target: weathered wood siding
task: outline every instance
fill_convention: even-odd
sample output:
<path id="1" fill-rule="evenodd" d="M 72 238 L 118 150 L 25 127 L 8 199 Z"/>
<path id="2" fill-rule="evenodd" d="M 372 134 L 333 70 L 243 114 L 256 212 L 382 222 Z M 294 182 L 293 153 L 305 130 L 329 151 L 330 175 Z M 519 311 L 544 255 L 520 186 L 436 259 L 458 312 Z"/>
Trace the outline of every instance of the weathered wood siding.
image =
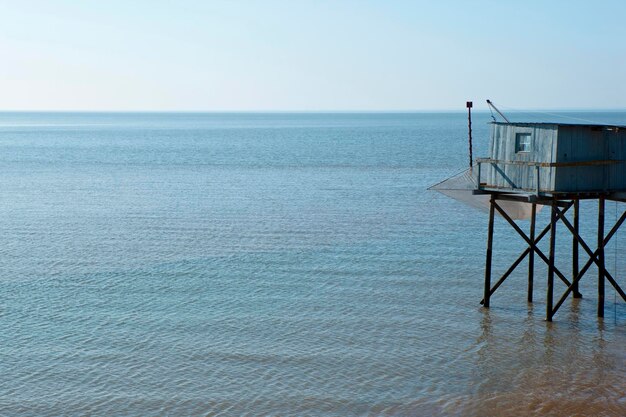
<path id="1" fill-rule="evenodd" d="M 570 163 L 600 161 L 619 161 L 618 163 L 574 166 L 539 167 L 539 184 L 541 192 L 583 192 L 626 191 L 626 129 L 602 126 L 518 123 L 514 124 L 494 123 L 492 127 L 492 133 L 490 145 L 490 158 L 503 163 L 486 164 L 482 167 L 481 180 L 489 188 L 536 191 L 537 185 L 537 172 L 534 166 L 513 164 L 517 162 L 558 163 Z M 528 152 L 516 152 L 516 134 L 530 134 L 531 147 Z"/>
<path id="2" fill-rule="evenodd" d="M 626 191 L 626 129 L 620 129 L 606 132 L 609 144 L 609 155 L 611 160 L 620 161 L 617 163 L 609 167 L 609 182 L 611 191 Z"/>
<path id="3" fill-rule="evenodd" d="M 557 162 L 614 161 L 624 161 L 625 154 L 626 130 L 611 130 L 600 127 L 584 126 L 574 126 L 560 125 L 558 133 L 558 147 Z M 570 167 L 557 167 L 555 187 L 558 192 L 618 191 L 626 189 L 626 164 L 622 162 L 616 164 Z"/>
<path id="4" fill-rule="evenodd" d="M 498 161 L 551 162 L 555 162 L 552 158 L 556 158 L 558 125 L 514 125 L 495 123 L 492 126 L 492 133 L 490 145 L 490 158 Z M 503 164 L 486 164 L 483 168 L 486 172 L 481 182 L 486 182 L 488 186 L 492 186 L 497 188 L 535 190 L 537 186 L 537 174 L 535 166 Z M 541 191 L 554 191 L 555 167 L 539 167 L 539 183 Z M 531 148 L 530 152 L 516 152 L 516 137 L 518 133 L 530 133 Z"/>
<path id="5" fill-rule="evenodd" d="M 582 126 L 560 126 L 558 136 L 558 147 L 557 162 L 580 162 L 607 159 L 607 143 L 603 129 Z M 596 166 L 558 167 L 555 190 L 565 192 L 598 191 L 607 190 L 609 184 L 604 181 L 608 178 L 607 166 L 603 165 Z"/>

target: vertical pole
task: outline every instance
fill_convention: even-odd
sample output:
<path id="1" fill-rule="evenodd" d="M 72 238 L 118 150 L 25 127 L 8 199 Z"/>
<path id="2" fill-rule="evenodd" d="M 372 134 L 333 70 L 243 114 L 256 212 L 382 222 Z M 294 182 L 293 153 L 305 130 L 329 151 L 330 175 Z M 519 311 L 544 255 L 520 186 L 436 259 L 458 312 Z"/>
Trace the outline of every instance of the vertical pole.
<path id="1" fill-rule="evenodd" d="M 472 106 L 473 108 L 473 104 L 471 101 L 467 101 L 466 106 L 468 110 L 468 124 L 469 146 L 469 163 L 470 169 L 472 168 L 473 164 L 473 160 L 472 131 L 471 110 Z"/>
<path id="2" fill-rule="evenodd" d="M 605 282 L 605 271 L 604 236 L 604 224 L 605 200 L 603 196 L 599 197 L 598 218 L 598 228 L 597 232 L 598 246 L 598 259 L 599 263 L 598 268 L 599 272 L 598 279 L 598 304 L 597 317 L 604 317 Z"/>
<path id="3" fill-rule="evenodd" d="M 486 258 L 485 271 L 484 294 L 483 299 L 484 301 L 483 306 L 489 309 L 490 303 L 491 272 L 492 256 L 493 233 L 494 225 L 494 204 L 496 204 L 493 195 L 490 200 L 489 223 L 488 228 L 487 247 Z"/>
<path id="4" fill-rule="evenodd" d="M 535 175 L 536 179 L 536 196 L 539 196 L 540 194 L 540 167 L 541 166 L 537 165 L 535 167 L 535 171 L 536 173 Z"/>
<path id="5" fill-rule="evenodd" d="M 532 304 L 533 300 L 533 291 L 534 269 L 534 260 L 535 250 L 534 250 L 536 218 L 536 203 L 532 203 L 531 219 L 530 228 L 530 240 L 532 243 L 531 249 L 529 253 L 528 272 L 528 292 L 527 301 Z"/>
<path id="6" fill-rule="evenodd" d="M 572 281 L 576 278 L 579 272 L 579 244 L 576 238 L 573 236 L 572 257 Z M 574 202 L 574 214 L 573 223 L 574 231 L 579 235 L 579 201 L 577 198 Z M 576 281 L 573 286 L 573 298 L 582 298 L 582 295 L 579 291 L 579 283 Z"/>
<path id="7" fill-rule="evenodd" d="M 556 235 L 556 211 L 555 200 L 553 199 L 551 207 L 551 218 L 550 222 L 551 226 L 550 234 L 549 253 L 549 257 L 547 291 L 546 320 L 548 321 L 552 321 L 553 313 L 553 298 L 554 276 L 555 253 Z"/>

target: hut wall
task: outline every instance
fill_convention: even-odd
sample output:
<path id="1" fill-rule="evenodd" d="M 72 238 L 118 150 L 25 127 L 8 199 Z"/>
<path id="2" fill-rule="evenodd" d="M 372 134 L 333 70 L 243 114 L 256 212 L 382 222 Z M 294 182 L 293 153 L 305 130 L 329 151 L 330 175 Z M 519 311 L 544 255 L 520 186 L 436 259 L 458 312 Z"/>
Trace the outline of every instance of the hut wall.
<path id="1" fill-rule="evenodd" d="M 606 131 L 600 128 L 593 128 L 586 126 L 560 126 L 558 133 L 558 145 L 557 162 L 581 162 L 607 159 L 607 148 Z M 608 165 L 591 165 L 593 166 L 557 167 L 555 190 L 561 192 L 601 191 L 608 189 L 609 185 L 606 181 L 608 177 Z"/>
<path id="2" fill-rule="evenodd" d="M 495 160 L 515 162 L 519 161 L 528 162 L 552 162 L 556 154 L 557 144 L 557 125 L 530 125 L 525 126 L 504 124 L 492 124 L 491 148 L 490 157 Z M 535 190 L 537 186 L 537 174 L 534 166 L 499 163 L 485 166 L 487 173 L 482 182 L 497 188 Z M 544 191 L 554 191 L 555 167 L 540 167 L 539 177 L 540 189 Z M 530 148 L 528 152 L 516 151 L 516 138 L 517 134 L 530 134 Z"/>
<path id="3" fill-rule="evenodd" d="M 624 161 L 626 155 L 626 131 L 620 130 L 611 130 L 597 127 L 581 126 L 561 126 L 558 131 L 558 147 L 557 162 L 610 161 L 608 160 Z M 569 167 L 557 167 L 555 189 L 560 192 L 613 191 L 620 191 L 626 189 L 626 165 L 623 161 L 616 164 Z"/>
<path id="4" fill-rule="evenodd" d="M 622 129 L 607 132 L 609 147 L 609 158 L 620 162 L 609 166 L 609 182 L 611 191 L 626 191 L 626 129 Z"/>

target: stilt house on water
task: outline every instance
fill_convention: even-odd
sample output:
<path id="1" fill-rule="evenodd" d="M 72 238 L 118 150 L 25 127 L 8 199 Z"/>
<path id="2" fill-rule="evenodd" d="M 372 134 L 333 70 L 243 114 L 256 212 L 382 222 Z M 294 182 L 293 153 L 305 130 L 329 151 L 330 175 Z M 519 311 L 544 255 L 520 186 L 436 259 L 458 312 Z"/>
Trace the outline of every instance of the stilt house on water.
<path id="1" fill-rule="evenodd" d="M 626 294 L 605 267 L 605 247 L 626 219 L 626 210 L 605 235 L 605 200 L 626 202 L 626 126 L 590 124 L 534 123 L 510 123 L 488 100 L 488 102 L 506 121 L 492 123 L 489 158 L 477 158 L 474 165 L 471 160 L 471 112 L 469 116 L 470 138 L 470 169 L 430 188 L 476 207 L 488 209 L 489 213 L 483 306 L 489 308 L 491 296 L 519 265 L 528 256 L 528 302 L 533 302 L 534 262 L 536 256 L 548 265 L 547 285 L 546 320 L 551 322 L 554 315 L 570 294 L 575 298 L 582 298 L 577 285 L 593 264 L 597 267 L 598 317 L 604 317 L 605 281 L 609 282 L 626 302 Z M 504 218 L 526 243 L 527 247 L 500 278 L 492 284 L 492 258 L 494 213 Z M 593 246 L 582 239 L 579 233 L 580 210 L 579 202 L 584 199 L 598 200 L 597 239 Z M 572 235 L 572 275 L 568 277 L 555 266 L 556 224 L 561 223 Z M 536 229 L 536 214 L 544 206 L 551 209 L 550 223 L 542 229 Z M 566 286 L 558 301 L 554 300 L 555 276 Z M 549 250 L 546 255 L 537 245 L 545 235 L 549 235 Z M 514 219 L 530 219 L 530 226 L 527 234 Z M 579 261 L 579 251 L 582 247 L 587 259 L 581 268 Z M 571 208 L 574 215 L 569 220 L 566 214 Z"/>
<path id="2" fill-rule="evenodd" d="M 622 192 L 626 191 L 626 164 L 622 163 L 626 158 L 626 127 L 601 125 L 536 123 L 505 123 L 493 122 L 490 146 L 490 158 L 478 158 L 479 188 L 485 190 L 522 192 L 531 192 L 538 196 L 553 196 L 584 193 L 593 193 Z"/>

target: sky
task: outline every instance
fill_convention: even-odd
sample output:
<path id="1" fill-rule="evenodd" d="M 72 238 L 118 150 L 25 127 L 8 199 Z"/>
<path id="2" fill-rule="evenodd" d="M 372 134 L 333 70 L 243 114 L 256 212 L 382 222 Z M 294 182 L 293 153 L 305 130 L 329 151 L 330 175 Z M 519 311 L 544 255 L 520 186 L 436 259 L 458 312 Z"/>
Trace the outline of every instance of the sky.
<path id="1" fill-rule="evenodd" d="M 464 110 L 466 100 L 474 100 L 479 111 L 487 98 L 510 109 L 626 109 L 626 1 L 598 1 L 515 1 L 291 0 L 169 1 L 149 0 L 68 1 L 0 0 L 0 110 L 159 111 L 401 111 Z"/>

